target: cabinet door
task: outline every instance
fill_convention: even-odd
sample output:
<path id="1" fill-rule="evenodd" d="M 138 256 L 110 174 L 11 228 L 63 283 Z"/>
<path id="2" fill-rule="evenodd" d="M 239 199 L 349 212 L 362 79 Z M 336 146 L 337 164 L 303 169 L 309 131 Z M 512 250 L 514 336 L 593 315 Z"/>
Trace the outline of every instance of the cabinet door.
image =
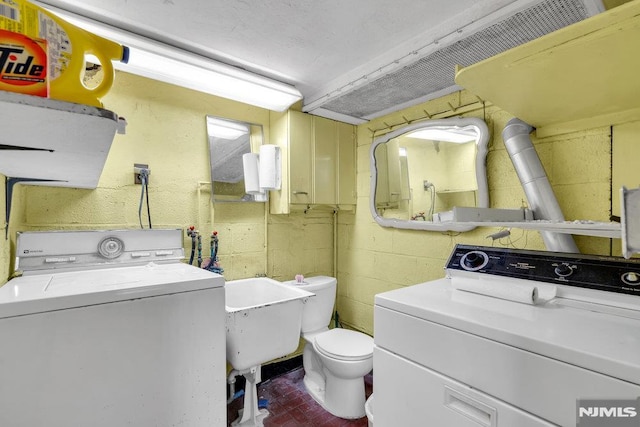
<path id="1" fill-rule="evenodd" d="M 356 189 L 356 146 L 354 128 L 352 125 L 338 122 L 337 124 L 338 144 L 338 204 L 356 205 Z"/>
<path id="2" fill-rule="evenodd" d="M 313 198 L 312 185 L 312 167 L 313 145 L 313 125 L 311 116 L 300 112 L 290 111 L 289 114 L 289 199 L 291 204 L 307 204 L 312 203 Z"/>
<path id="3" fill-rule="evenodd" d="M 337 135 L 336 122 L 326 119 L 318 117 L 314 117 L 314 193 L 313 202 L 316 204 L 336 204 L 336 177 Z"/>

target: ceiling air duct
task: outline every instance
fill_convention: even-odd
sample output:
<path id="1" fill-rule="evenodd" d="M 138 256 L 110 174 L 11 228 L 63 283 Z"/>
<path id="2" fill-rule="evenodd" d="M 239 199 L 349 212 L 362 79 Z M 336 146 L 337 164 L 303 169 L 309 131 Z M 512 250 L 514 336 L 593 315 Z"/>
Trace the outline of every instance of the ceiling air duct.
<path id="1" fill-rule="evenodd" d="M 354 124 L 359 124 L 380 116 L 448 94 L 461 89 L 454 82 L 455 65 L 468 66 L 539 37 L 604 11 L 601 0 L 553 0 L 529 1 L 515 1 L 493 13 L 469 22 L 456 24 L 458 29 L 434 38 L 421 48 L 405 54 L 399 59 L 382 66 L 376 66 L 375 70 L 349 82 L 337 85 L 309 98 L 302 109 L 306 112 Z"/>

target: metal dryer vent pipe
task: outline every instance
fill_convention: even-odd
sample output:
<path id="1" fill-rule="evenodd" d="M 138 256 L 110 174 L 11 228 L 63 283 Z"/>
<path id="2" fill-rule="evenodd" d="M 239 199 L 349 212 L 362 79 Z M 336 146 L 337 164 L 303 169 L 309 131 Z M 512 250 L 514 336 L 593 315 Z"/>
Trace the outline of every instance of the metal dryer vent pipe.
<path id="1" fill-rule="evenodd" d="M 533 145 L 530 137 L 533 127 L 517 118 L 509 121 L 502 132 L 504 143 L 522 185 L 530 207 L 534 211 L 535 219 L 542 219 L 560 221 L 564 221 L 564 216 L 561 210 L 547 176 Z M 572 235 L 568 234 L 545 231 L 540 232 L 548 251 L 579 253 Z"/>

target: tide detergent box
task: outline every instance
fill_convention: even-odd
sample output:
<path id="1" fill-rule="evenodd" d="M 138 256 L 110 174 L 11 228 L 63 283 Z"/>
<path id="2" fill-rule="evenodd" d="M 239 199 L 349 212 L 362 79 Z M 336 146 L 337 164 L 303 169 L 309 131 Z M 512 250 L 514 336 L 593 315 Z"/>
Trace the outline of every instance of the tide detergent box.
<path id="1" fill-rule="evenodd" d="M 0 90 L 23 93 L 24 94 L 45 97 L 49 97 L 49 81 L 47 71 L 47 42 L 43 39 L 34 39 L 22 34 L 0 29 Z"/>

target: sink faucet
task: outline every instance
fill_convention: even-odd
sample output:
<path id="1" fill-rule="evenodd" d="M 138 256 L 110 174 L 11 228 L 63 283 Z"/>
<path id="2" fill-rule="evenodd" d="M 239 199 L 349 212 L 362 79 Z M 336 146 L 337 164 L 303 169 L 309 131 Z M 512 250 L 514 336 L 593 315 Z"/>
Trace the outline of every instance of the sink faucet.
<path id="1" fill-rule="evenodd" d="M 424 221 L 426 221 L 426 219 L 425 212 L 418 212 L 417 214 L 411 217 L 411 220 L 418 220 L 416 219 L 420 218 Z"/>

